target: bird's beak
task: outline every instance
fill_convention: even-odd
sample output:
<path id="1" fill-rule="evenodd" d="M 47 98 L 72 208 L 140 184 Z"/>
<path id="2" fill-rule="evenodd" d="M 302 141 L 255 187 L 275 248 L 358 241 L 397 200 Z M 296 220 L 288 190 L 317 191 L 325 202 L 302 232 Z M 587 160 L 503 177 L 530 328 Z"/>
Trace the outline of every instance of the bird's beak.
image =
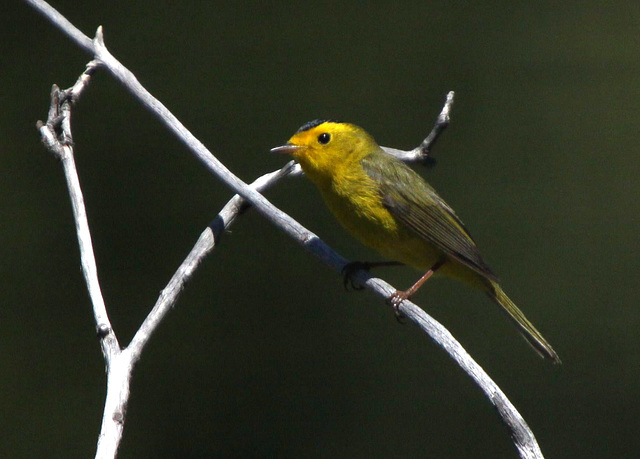
<path id="1" fill-rule="evenodd" d="M 270 151 L 271 153 L 288 154 L 293 154 L 303 148 L 303 146 L 291 144 L 284 144 L 286 145 L 279 146 L 271 149 Z"/>

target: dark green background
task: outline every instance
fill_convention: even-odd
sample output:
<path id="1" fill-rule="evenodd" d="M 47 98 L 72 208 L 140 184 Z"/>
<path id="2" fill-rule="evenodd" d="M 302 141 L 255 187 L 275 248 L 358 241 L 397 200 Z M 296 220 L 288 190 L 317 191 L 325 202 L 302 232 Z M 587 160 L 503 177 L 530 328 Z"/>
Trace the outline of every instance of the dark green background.
<path id="1" fill-rule="evenodd" d="M 55 1 L 61 12 L 89 36 L 103 24 L 108 48 L 234 172 L 247 181 L 283 165 L 285 158 L 268 155 L 268 149 L 286 140 L 305 120 L 329 116 L 363 125 L 383 145 L 411 149 L 427 134 L 448 90 L 456 90 L 453 121 L 436 148 L 438 167 L 421 171 L 466 221 L 486 258 L 512 296 L 558 351 L 565 364 L 557 368 L 537 358 L 498 310 L 483 295 L 446 280 L 430 282 L 414 299 L 452 331 L 503 389 L 530 424 L 547 458 L 628 458 L 640 451 L 640 355 L 638 292 L 640 129 L 640 5 L 636 2 L 522 2 L 334 3 L 94 2 Z M 242 217 L 199 271 L 146 349 L 136 371 L 120 457 L 516 457 L 510 438 L 486 399 L 449 358 L 411 325 L 399 325 L 380 299 L 368 293 L 344 293 L 339 275 L 321 264 L 256 213 Z M 40 145 L 34 122 L 46 117 L 50 85 L 71 86 L 90 57 L 23 2 L 6 4 L 0 19 L 0 213 L 0 457 L 90 457 L 94 452 L 103 406 L 105 376 L 88 297 L 81 275 L 73 222 L 61 167 Z M 105 71 L 98 72 L 73 115 L 77 157 L 105 297 L 118 338 L 127 343 L 179 263 L 231 194 Z M 350 259 L 376 258 L 339 229 L 306 179 L 284 181 L 266 196 Z M 380 273 L 397 287 L 406 288 L 420 273 L 404 268 Z"/>

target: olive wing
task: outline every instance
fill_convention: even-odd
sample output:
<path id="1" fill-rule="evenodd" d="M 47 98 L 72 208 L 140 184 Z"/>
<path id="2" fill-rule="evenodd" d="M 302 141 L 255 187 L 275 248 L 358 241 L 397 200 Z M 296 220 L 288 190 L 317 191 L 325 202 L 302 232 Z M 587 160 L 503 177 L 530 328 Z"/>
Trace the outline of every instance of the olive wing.
<path id="1" fill-rule="evenodd" d="M 383 203 L 390 213 L 408 228 L 448 256 L 458 261 L 492 281 L 497 281 L 497 277 L 483 260 L 471 236 L 455 213 L 437 193 L 417 173 L 400 161 L 381 151 L 362 158 L 361 163 L 367 175 L 377 182 Z"/>

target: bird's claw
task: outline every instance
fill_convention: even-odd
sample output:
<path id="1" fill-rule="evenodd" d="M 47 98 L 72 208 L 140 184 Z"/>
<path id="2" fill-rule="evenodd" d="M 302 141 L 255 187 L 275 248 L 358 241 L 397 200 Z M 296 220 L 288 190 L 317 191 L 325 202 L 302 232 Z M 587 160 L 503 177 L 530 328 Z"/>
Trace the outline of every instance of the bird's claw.
<path id="1" fill-rule="evenodd" d="M 387 302 L 392 306 L 395 315 L 398 322 L 402 324 L 405 317 L 400 310 L 400 306 L 403 301 L 409 298 L 409 296 L 406 291 L 401 291 L 395 290 L 397 291 L 388 298 L 387 297 Z"/>
<path id="2" fill-rule="evenodd" d="M 360 270 L 364 270 L 368 271 L 370 267 L 370 263 L 354 261 L 356 262 L 351 262 L 345 265 L 342 270 L 343 278 L 343 283 L 345 290 L 349 291 L 349 286 L 354 290 L 359 291 L 364 289 L 364 287 L 358 283 L 354 282 L 352 275 L 356 272 Z"/>

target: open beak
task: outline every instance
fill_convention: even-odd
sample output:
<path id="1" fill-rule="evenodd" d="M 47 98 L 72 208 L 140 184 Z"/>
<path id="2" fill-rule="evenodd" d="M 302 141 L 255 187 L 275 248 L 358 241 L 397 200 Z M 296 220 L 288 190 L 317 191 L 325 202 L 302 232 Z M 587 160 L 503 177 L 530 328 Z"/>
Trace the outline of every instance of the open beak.
<path id="1" fill-rule="evenodd" d="M 271 149 L 270 151 L 271 153 L 288 154 L 293 154 L 297 151 L 303 148 L 303 146 L 296 145 L 292 144 L 284 144 L 286 145 L 279 146 Z"/>

